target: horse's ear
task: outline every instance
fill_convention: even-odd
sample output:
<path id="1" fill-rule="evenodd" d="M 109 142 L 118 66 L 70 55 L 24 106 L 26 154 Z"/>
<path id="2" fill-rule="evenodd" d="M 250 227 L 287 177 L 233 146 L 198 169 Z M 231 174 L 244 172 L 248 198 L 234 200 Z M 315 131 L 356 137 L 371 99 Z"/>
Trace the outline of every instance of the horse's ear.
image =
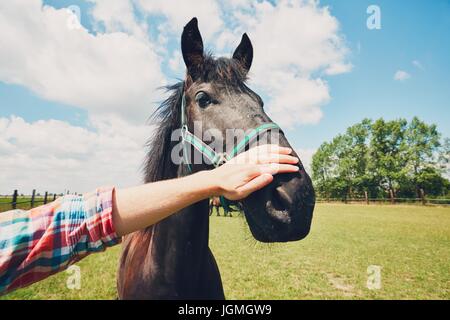
<path id="1" fill-rule="evenodd" d="M 250 68 L 252 63 L 253 57 L 253 47 L 249 38 L 245 32 L 243 35 L 240 43 L 233 54 L 233 59 L 234 59 L 240 62 L 243 67 L 244 67 L 248 72 Z"/>
<path id="2" fill-rule="evenodd" d="M 194 17 L 184 28 L 182 35 L 181 42 L 181 46 L 183 58 L 189 74 L 194 80 L 198 77 L 198 73 L 202 64 L 204 60 L 203 49 L 203 43 L 201 35 L 198 28 L 198 20 Z"/>

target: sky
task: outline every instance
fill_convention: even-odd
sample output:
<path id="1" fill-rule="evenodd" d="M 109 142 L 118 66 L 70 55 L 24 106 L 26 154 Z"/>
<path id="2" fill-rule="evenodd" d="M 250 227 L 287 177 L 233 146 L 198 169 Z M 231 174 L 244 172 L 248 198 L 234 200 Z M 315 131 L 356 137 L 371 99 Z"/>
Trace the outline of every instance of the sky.
<path id="1" fill-rule="evenodd" d="M 308 169 L 313 154 L 318 147 L 363 118 L 408 119 L 416 116 L 429 123 L 435 123 L 444 137 L 450 137 L 450 65 L 449 58 L 450 2 L 446 0 L 424 1 L 415 0 L 383 1 L 348 0 L 344 1 L 300 1 L 198 0 L 194 7 L 187 1 L 145 0 L 109 0 L 63 1 L 19 0 L 0 2 L 0 194 L 10 194 L 15 189 L 26 194 L 35 189 L 41 192 L 85 192 L 104 185 L 129 186 L 142 182 L 142 164 L 146 149 L 143 144 L 152 136 L 152 126 L 147 120 L 165 94 L 159 87 L 176 82 L 184 77 L 185 70 L 180 51 L 180 36 L 184 25 L 194 16 L 198 17 L 205 46 L 219 56 L 230 56 L 240 41 L 242 33 L 247 32 L 254 46 L 254 57 L 249 84 L 265 100 L 265 111 L 281 126 Z M 374 12 L 367 9 L 372 5 L 379 9 L 379 28 L 368 28 Z"/>

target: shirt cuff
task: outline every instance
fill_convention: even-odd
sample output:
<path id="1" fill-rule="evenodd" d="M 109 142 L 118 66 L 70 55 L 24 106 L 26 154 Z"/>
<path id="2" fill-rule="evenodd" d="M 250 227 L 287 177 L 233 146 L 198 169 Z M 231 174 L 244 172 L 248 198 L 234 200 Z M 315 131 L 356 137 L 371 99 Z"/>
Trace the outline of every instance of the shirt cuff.
<path id="1" fill-rule="evenodd" d="M 88 212 L 95 211 L 95 219 L 89 219 L 87 226 L 90 235 L 91 249 L 112 246 L 121 242 L 121 237 L 117 236 L 112 217 L 113 205 L 113 195 L 116 188 L 112 187 L 104 187 L 98 188 L 93 192 L 83 196 L 86 202 Z"/>

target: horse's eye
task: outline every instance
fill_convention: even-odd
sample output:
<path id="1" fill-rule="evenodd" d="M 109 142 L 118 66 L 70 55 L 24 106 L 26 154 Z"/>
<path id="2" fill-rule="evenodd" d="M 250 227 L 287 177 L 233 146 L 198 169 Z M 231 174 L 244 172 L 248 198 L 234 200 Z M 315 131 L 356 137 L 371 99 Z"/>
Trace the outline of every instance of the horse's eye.
<path id="1" fill-rule="evenodd" d="M 197 103 L 201 108 L 205 108 L 206 107 L 212 103 L 212 101 L 209 95 L 206 93 L 202 91 L 201 91 L 196 94 L 195 99 Z"/>

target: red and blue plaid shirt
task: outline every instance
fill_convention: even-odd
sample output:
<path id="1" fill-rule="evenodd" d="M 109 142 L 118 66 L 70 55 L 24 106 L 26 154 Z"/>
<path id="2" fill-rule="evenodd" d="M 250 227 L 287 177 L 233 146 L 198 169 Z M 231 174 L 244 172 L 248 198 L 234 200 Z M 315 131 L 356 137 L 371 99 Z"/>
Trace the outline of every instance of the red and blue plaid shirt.
<path id="1" fill-rule="evenodd" d="M 108 247 L 118 244 L 121 239 L 116 235 L 112 220 L 112 196 L 114 188 L 108 188 L 98 189 L 94 192 L 81 196 L 69 195 L 62 197 L 51 203 L 27 211 L 23 210 L 13 210 L 0 213 L 0 295 L 4 294 L 18 288 L 23 287 L 43 279 L 64 269 L 93 252 L 103 251 Z"/>

